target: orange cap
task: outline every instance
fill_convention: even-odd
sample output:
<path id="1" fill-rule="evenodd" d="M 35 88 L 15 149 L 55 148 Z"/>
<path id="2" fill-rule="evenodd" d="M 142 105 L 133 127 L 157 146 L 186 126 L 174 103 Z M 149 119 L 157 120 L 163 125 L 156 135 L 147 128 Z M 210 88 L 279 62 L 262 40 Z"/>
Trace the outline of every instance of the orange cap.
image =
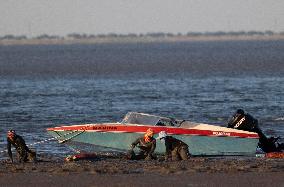
<path id="1" fill-rule="evenodd" d="M 148 129 L 147 130 L 145 135 L 151 137 L 154 135 L 154 131 L 150 128 Z"/>

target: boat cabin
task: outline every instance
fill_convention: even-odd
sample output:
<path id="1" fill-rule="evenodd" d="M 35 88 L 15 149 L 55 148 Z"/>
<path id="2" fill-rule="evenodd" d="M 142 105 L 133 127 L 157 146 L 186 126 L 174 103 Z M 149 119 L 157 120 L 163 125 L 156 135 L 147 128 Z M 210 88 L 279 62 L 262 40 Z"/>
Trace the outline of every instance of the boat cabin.
<path id="1" fill-rule="evenodd" d="M 139 124 L 144 125 L 163 126 L 180 126 L 180 125 L 182 121 L 176 120 L 173 118 L 169 118 L 152 115 L 143 113 L 132 112 L 128 112 L 123 119 L 121 123 L 126 124 Z"/>

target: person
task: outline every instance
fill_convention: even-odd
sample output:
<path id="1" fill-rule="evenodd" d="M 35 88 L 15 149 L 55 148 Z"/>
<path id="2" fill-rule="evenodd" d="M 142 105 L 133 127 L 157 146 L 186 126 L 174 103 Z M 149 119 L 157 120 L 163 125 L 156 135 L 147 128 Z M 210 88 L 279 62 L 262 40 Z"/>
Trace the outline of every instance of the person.
<path id="1" fill-rule="evenodd" d="M 188 145 L 182 141 L 171 136 L 168 136 L 166 132 L 165 131 L 161 131 L 156 139 L 158 139 L 165 143 L 166 149 L 165 156 L 165 160 L 187 160 L 190 158 L 190 154 L 188 149 Z"/>
<path id="2" fill-rule="evenodd" d="M 30 157 L 30 160 L 35 161 L 36 153 L 28 148 L 23 138 L 19 135 L 18 136 L 14 130 L 9 130 L 7 133 L 7 148 L 9 157 L 12 163 L 13 163 L 13 158 L 11 149 L 11 145 L 13 145 L 15 148 L 17 152 L 18 156 L 18 160 L 20 163 L 23 162 L 27 162 L 29 159 Z"/>
<path id="3" fill-rule="evenodd" d="M 153 138 L 154 132 L 150 127 L 146 132 L 144 136 L 138 138 L 131 144 L 131 148 L 127 155 L 128 159 L 137 160 L 143 159 L 148 160 L 155 159 L 154 153 L 156 146 L 156 140 L 157 139 Z M 137 147 L 140 149 L 138 154 L 136 155 L 133 150 L 136 146 Z"/>
<path id="4" fill-rule="evenodd" d="M 270 152 L 277 152 L 282 150 L 282 144 L 278 144 L 277 142 L 277 138 L 271 137 L 269 138 L 263 133 L 258 124 L 258 120 L 256 119 L 248 113 L 245 113 L 243 109 L 238 109 L 233 116 L 233 117 L 230 118 L 227 124 L 228 129 L 229 128 L 233 128 L 246 131 L 253 132 L 257 133 L 259 137 L 259 142 L 258 146 L 265 152 L 267 153 Z"/>

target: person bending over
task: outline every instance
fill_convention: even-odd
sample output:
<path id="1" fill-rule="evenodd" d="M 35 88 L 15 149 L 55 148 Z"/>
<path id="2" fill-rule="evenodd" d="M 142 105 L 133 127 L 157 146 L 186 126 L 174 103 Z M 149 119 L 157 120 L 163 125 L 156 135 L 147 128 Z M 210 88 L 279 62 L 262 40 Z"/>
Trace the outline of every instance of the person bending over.
<path id="1" fill-rule="evenodd" d="M 165 160 L 187 160 L 190 158 L 190 154 L 188 149 L 188 145 L 182 141 L 170 136 L 169 137 L 165 131 L 161 131 L 156 139 L 158 139 L 165 143 L 166 149 L 165 156 Z"/>
<path id="2" fill-rule="evenodd" d="M 13 163 L 13 158 L 11 149 L 11 145 L 13 145 L 15 148 L 17 152 L 18 157 L 18 161 L 21 163 L 22 162 L 26 162 L 29 160 L 28 157 L 33 161 L 35 161 L 36 155 L 36 153 L 35 152 L 30 150 L 27 146 L 23 138 L 19 135 L 18 136 L 14 130 L 9 130 L 7 133 L 7 148 L 9 157 L 12 163 Z"/>
<path id="3" fill-rule="evenodd" d="M 153 138 L 154 132 L 150 127 L 146 132 L 144 136 L 137 138 L 131 145 L 131 149 L 128 153 L 127 157 L 129 158 L 127 159 L 138 160 L 143 159 L 148 160 L 155 159 L 155 157 L 153 154 L 155 150 L 156 146 L 156 140 L 157 139 Z M 139 153 L 136 155 L 133 150 L 136 147 L 140 148 L 139 149 Z"/>

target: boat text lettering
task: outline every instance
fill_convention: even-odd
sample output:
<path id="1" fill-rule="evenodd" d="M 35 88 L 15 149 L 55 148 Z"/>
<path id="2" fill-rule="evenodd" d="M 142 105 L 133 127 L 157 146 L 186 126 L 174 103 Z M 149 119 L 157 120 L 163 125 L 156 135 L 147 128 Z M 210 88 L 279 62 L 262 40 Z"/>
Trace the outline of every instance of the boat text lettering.
<path id="1" fill-rule="evenodd" d="M 243 122 L 244 120 L 245 122 L 245 117 L 241 118 L 239 122 L 234 126 L 234 128 L 238 128 Z"/>
<path id="2" fill-rule="evenodd" d="M 117 130 L 117 127 L 113 126 L 100 126 L 96 127 L 97 126 L 93 127 L 93 130 Z"/>
<path id="3" fill-rule="evenodd" d="M 213 135 L 222 136 L 230 136 L 230 134 L 231 133 L 227 132 L 218 131 L 216 132 L 217 131 L 213 132 Z"/>

